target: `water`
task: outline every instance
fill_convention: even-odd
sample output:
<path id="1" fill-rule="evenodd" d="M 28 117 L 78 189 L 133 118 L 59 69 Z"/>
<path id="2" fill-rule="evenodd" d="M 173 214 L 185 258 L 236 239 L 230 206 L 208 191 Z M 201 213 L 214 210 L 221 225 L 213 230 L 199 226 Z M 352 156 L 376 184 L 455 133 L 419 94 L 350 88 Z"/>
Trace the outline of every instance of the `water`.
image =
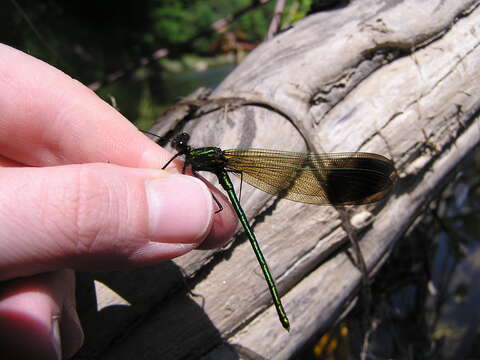
<path id="1" fill-rule="evenodd" d="M 207 70 L 201 71 L 189 71 L 178 74 L 166 73 L 162 74 L 161 79 L 154 88 L 156 95 L 162 97 L 163 103 L 168 103 L 172 105 L 180 100 L 184 97 L 192 93 L 201 87 L 214 88 L 234 69 L 235 65 L 231 64 L 209 67 Z"/>
<path id="2" fill-rule="evenodd" d="M 196 90 L 201 87 L 214 88 L 235 68 L 234 64 L 219 65 L 211 66 L 207 69 L 202 71 L 196 71 L 192 70 L 176 73 L 170 73 L 156 69 L 143 69 L 138 71 L 131 76 L 123 78 L 122 80 L 110 85 L 104 87 L 99 91 L 99 95 L 110 103 L 114 102 L 119 111 L 138 127 L 144 130 L 148 130 L 157 120 L 161 115 L 165 109 L 173 105 Z"/>
<path id="3" fill-rule="evenodd" d="M 318 334 L 295 359 L 450 359 L 480 358 L 480 177 L 480 149 L 471 158 L 459 171 L 455 180 L 445 188 L 440 196 L 424 211 L 423 220 L 400 240 L 388 261 L 379 273 L 372 286 L 372 299 L 368 307 L 360 302 L 345 320 L 325 334 Z"/>

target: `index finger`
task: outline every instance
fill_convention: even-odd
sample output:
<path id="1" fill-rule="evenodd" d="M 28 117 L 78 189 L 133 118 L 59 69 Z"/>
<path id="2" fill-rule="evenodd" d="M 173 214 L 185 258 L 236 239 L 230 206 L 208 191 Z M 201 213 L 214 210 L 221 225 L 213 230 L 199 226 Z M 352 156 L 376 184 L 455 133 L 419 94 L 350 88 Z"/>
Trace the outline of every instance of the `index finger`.
<path id="1" fill-rule="evenodd" d="M 172 155 L 151 141 L 137 130 L 128 120 L 89 89 L 59 70 L 29 55 L 5 45 L 0 45 L 0 156 L 31 166 L 46 166 L 76 163 L 99 162 L 109 162 L 125 166 L 152 168 L 160 168 Z"/>
<path id="2" fill-rule="evenodd" d="M 123 166 L 145 168 L 161 168 L 173 155 L 165 150 L 142 134 L 128 120 L 89 89 L 59 70 L 16 49 L 0 44 L 0 167 L 24 165 L 37 166 L 51 166 L 69 164 L 99 162 L 107 162 Z M 236 218 L 229 202 L 219 191 L 208 185 L 226 210 L 216 215 L 210 234 L 202 245 L 206 248 L 219 246 L 231 237 L 236 225 Z"/>

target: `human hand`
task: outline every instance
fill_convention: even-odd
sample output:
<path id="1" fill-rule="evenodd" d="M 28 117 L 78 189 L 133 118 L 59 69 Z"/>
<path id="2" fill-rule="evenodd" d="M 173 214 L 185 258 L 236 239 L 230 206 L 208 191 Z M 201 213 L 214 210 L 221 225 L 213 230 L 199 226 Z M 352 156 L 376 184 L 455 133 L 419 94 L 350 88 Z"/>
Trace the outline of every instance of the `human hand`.
<path id="1" fill-rule="evenodd" d="M 176 174 L 175 169 L 167 171 L 159 170 L 172 155 L 148 139 L 121 115 L 84 86 L 53 67 L 12 48 L 0 44 L 0 353 L 2 358 L 52 359 L 72 356 L 82 344 L 83 335 L 75 308 L 73 269 L 104 270 L 152 264 L 184 254 L 202 244 L 204 248 L 218 247 L 231 237 L 237 222 L 230 204 L 221 193 L 194 177 Z M 222 204 L 224 211 L 214 215 L 215 205 L 212 199 L 211 190 Z"/>

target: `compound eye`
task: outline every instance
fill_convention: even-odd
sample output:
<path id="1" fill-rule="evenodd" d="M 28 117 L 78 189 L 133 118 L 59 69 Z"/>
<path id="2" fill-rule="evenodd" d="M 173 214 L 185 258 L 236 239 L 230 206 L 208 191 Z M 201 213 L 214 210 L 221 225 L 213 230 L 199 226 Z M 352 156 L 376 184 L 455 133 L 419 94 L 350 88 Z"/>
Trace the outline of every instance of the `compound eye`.
<path id="1" fill-rule="evenodd" d="M 186 147 L 190 138 L 190 135 L 186 133 L 182 133 L 178 135 L 172 140 L 172 147 L 178 151 L 180 151 Z"/>
<path id="2" fill-rule="evenodd" d="M 179 142 L 185 144 L 185 145 L 188 144 L 190 137 L 191 136 L 187 133 L 182 133 L 178 135 Z"/>

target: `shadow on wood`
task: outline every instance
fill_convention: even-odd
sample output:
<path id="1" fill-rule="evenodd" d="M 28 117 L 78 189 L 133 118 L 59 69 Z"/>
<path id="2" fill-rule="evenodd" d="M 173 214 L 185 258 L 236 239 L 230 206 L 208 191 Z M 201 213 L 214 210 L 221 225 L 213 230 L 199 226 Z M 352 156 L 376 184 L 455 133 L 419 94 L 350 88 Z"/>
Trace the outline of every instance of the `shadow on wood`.
<path id="1" fill-rule="evenodd" d="M 84 328 L 89 329 L 86 333 L 85 345 L 75 357 L 77 359 L 118 359 L 147 358 L 154 353 L 164 359 L 176 359 L 188 356 L 199 356 L 213 345 L 222 343 L 221 335 L 209 320 L 201 306 L 192 300 L 192 294 L 188 292 L 187 285 L 179 268 L 171 261 L 159 265 L 134 270 L 103 273 L 81 273 L 77 275 L 77 296 L 80 300 L 78 309 Z M 194 349 L 187 349 L 178 345 L 181 338 L 188 338 L 190 342 L 197 344 Z M 137 345 L 133 347 L 123 345 L 132 341 Z M 97 310 L 97 304 L 102 304 L 103 308 Z M 208 347 L 204 347 L 207 338 Z M 179 307 L 182 311 L 178 312 Z"/>
<path id="2" fill-rule="evenodd" d="M 228 148 L 270 148 L 291 151 L 306 151 L 305 139 L 299 133 L 299 128 L 316 150 L 328 152 L 363 151 L 379 153 L 393 159 L 400 178 L 390 198 L 381 204 L 339 209 L 275 200 L 268 195 L 247 186 L 242 189 L 242 206 L 254 224 L 254 230 L 276 280 L 291 323 L 290 334 L 283 330 L 271 305 L 271 298 L 248 243 L 233 244 L 229 261 L 215 261 L 215 251 L 194 251 L 155 271 L 141 270 L 114 275 L 115 281 L 104 279 L 131 300 L 139 302 L 132 309 L 118 308 L 110 312 L 93 314 L 90 303 L 83 317 L 89 341 L 95 341 L 95 331 L 101 337 L 94 346 L 88 343 L 82 353 L 98 358 L 177 359 L 230 359 L 235 351 L 227 344 L 235 344 L 267 359 L 289 359 L 317 330 L 327 330 L 351 305 L 360 290 L 361 276 L 346 252 L 340 251 L 326 260 L 327 256 L 348 242 L 348 223 L 357 218 L 367 219 L 358 239 L 369 273 L 373 276 L 387 259 L 392 248 L 429 202 L 455 172 L 456 167 L 480 142 L 480 36 L 480 2 L 472 0 L 393 1 L 387 0 L 356 0 L 343 7 L 309 16 L 254 50 L 226 80 L 205 99 L 193 98 L 182 105 L 183 116 L 168 116 L 153 129 L 162 135 L 174 130 L 192 133 L 192 145 Z M 199 299 L 187 297 L 185 289 L 168 296 L 171 288 L 178 288 L 180 273 L 192 276 L 212 262 L 216 265 L 209 268 L 208 275 L 196 283 L 193 292 L 203 295 L 204 307 L 199 306 Z M 272 212 L 258 223 L 254 220 L 267 209 Z M 149 295 L 137 297 L 135 290 Z"/>

